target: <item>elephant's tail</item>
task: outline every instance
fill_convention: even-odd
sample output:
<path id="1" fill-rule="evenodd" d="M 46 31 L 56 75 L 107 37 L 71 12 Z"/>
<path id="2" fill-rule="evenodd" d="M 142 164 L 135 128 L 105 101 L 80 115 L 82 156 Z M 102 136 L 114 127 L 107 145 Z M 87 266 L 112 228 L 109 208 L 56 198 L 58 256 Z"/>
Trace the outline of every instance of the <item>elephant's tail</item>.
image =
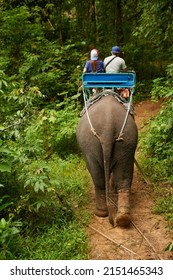
<path id="1" fill-rule="evenodd" d="M 102 145 L 103 155 L 104 166 L 105 180 L 106 199 L 107 209 L 108 207 L 109 219 L 110 223 L 114 226 L 114 216 L 113 218 L 114 208 L 112 202 L 110 198 L 110 183 L 109 185 L 110 177 L 110 162 L 112 150 L 112 145 L 106 145 L 100 144 Z"/>

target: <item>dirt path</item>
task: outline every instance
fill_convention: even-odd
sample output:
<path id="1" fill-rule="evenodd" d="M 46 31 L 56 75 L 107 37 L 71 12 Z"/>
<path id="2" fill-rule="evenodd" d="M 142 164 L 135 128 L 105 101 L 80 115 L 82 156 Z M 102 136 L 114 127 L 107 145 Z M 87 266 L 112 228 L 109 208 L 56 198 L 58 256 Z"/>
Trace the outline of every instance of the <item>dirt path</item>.
<path id="1" fill-rule="evenodd" d="M 152 186 L 146 184 L 139 172 L 135 167 L 134 177 L 132 186 L 131 205 L 132 226 L 128 229 L 124 229 L 117 227 L 113 228 L 110 224 L 107 218 L 100 218 L 93 215 L 93 220 L 88 230 L 88 234 L 90 242 L 90 260 L 129 260 L 131 259 L 136 260 L 155 260 L 159 259 L 168 260 L 173 259 L 173 252 L 167 252 L 163 249 L 171 242 L 171 236 L 166 226 L 166 223 L 161 215 L 152 214 L 153 203 L 150 191 Z M 147 124 L 149 119 L 159 111 L 161 106 L 161 102 L 153 103 L 150 101 L 145 101 L 135 106 L 136 117 L 135 118 L 139 130 L 144 128 Z M 91 206 L 93 210 L 95 205 L 94 198 L 94 191 L 92 185 L 91 194 Z"/>

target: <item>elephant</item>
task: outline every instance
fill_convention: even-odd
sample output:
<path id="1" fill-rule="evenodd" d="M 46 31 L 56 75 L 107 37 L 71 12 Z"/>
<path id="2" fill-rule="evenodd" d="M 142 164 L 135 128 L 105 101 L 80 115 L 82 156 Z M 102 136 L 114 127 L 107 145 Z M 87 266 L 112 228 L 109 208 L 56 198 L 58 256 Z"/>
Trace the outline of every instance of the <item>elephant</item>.
<path id="1" fill-rule="evenodd" d="M 102 217 L 109 217 L 110 223 L 114 226 L 127 227 L 131 225 L 130 208 L 130 201 L 131 187 L 133 178 L 135 154 L 138 140 L 138 131 L 133 114 L 127 114 L 127 110 L 123 103 L 115 98 L 114 94 L 107 94 L 106 89 L 100 98 L 89 107 L 79 120 L 76 131 L 76 138 L 86 163 L 87 168 L 92 178 L 95 189 L 95 215 Z M 122 136 L 120 133 L 126 117 L 127 117 Z"/>

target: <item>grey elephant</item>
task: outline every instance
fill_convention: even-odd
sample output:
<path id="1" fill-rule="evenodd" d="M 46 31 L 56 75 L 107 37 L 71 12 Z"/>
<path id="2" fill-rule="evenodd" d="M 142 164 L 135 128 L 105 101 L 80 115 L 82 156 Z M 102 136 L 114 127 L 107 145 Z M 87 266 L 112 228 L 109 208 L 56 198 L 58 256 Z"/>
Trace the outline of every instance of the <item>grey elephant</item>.
<path id="1" fill-rule="evenodd" d="M 109 216 L 110 224 L 124 227 L 129 226 L 131 222 L 130 213 L 130 193 L 133 176 L 134 166 L 134 156 L 137 145 L 138 137 L 138 130 L 133 115 L 127 113 L 125 106 L 114 97 L 113 94 L 102 94 L 102 98 L 89 107 L 80 119 L 77 128 L 76 137 L 85 159 L 87 167 L 91 175 L 95 188 L 95 199 L 96 205 L 95 214 L 100 217 L 104 217 Z M 120 135 L 126 116 L 127 118 L 122 135 Z"/>

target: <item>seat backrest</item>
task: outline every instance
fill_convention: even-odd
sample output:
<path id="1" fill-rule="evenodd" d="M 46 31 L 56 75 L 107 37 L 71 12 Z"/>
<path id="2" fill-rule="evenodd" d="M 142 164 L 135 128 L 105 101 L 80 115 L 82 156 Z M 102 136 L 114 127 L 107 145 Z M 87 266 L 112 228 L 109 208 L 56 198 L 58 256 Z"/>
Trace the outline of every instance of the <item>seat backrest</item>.
<path id="1" fill-rule="evenodd" d="M 85 89 L 92 88 L 112 88 L 110 89 L 119 88 L 130 88 L 135 87 L 136 76 L 134 72 L 126 72 L 124 73 L 83 73 L 82 78 L 83 85 Z"/>

